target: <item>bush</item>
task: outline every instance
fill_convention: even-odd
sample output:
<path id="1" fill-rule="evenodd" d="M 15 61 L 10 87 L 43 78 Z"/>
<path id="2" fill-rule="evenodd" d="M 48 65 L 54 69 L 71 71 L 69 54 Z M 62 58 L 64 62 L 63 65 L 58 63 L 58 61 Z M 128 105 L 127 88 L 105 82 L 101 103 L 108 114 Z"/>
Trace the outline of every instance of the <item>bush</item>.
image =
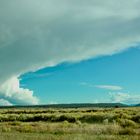
<path id="1" fill-rule="evenodd" d="M 64 121 L 68 121 L 68 122 L 72 123 L 76 122 L 76 118 L 72 116 L 65 115 L 61 115 L 58 119 L 57 121 L 60 122 Z"/>
<path id="2" fill-rule="evenodd" d="M 11 128 L 7 126 L 3 127 L 2 127 L 1 131 L 2 129 L 2 132 L 11 132 Z"/>
<path id="3" fill-rule="evenodd" d="M 127 128 L 120 130 L 119 134 L 122 135 L 133 135 L 137 133 L 133 130 L 135 129 L 130 128 Z"/>
<path id="4" fill-rule="evenodd" d="M 132 117 L 133 122 L 134 120 L 136 123 L 140 123 L 140 114 L 138 114 Z"/>
<path id="5" fill-rule="evenodd" d="M 118 122 L 122 127 L 136 127 L 136 123 L 134 121 L 126 119 L 119 119 Z"/>
<path id="6" fill-rule="evenodd" d="M 105 115 L 103 114 L 92 114 L 94 115 L 90 114 L 92 115 L 85 115 L 78 119 L 82 122 L 93 123 L 102 123 L 105 118 Z"/>

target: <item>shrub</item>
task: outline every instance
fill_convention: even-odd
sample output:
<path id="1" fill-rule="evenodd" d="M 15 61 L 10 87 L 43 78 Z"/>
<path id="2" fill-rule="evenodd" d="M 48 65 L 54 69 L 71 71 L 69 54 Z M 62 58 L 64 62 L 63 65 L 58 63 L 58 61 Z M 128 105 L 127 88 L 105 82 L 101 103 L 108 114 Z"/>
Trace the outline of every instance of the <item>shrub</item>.
<path id="1" fill-rule="evenodd" d="M 103 121 L 104 124 L 108 124 L 108 119 L 106 119 L 104 120 Z"/>
<path id="2" fill-rule="evenodd" d="M 97 114 L 85 115 L 79 118 L 79 119 L 81 122 L 92 123 L 101 123 L 106 119 L 105 115 L 101 113 L 102 114 Z"/>
<path id="3" fill-rule="evenodd" d="M 134 121 L 126 119 L 119 119 L 118 121 L 121 126 L 124 127 L 136 127 L 136 123 Z"/>
<path id="4" fill-rule="evenodd" d="M 119 134 L 122 135 L 133 135 L 137 133 L 133 130 L 135 129 L 129 128 L 125 128 L 121 130 L 120 130 Z"/>
<path id="5" fill-rule="evenodd" d="M 133 122 L 134 120 L 136 123 L 140 123 L 140 114 L 138 114 L 132 117 Z"/>
<path id="6" fill-rule="evenodd" d="M 2 128 L 2 132 L 11 132 L 11 128 L 7 126 L 3 127 Z"/>
<path id="7" fill-rule="evenodd" d="M 61 115 L 58 119 L 57 121 L 59 122 L 66 121 L 73 123 L 76 122 L 76 118 L 72 116 L 65 115 Z"/>

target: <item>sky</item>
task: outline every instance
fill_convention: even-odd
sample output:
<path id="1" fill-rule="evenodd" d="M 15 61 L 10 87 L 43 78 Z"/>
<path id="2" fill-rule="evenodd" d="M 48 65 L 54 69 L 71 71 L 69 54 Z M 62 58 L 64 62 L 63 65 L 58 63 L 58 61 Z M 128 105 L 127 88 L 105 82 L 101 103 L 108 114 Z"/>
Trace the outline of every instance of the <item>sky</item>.
<path id="1" fill-rule="evenodd" d="M 119 0 L 110 0 L 106 1 L 100 0 L 59 0 L 23 0 L 25 1 L 14 0 L 10 1 L 6 0 L 0 0 L 0 105 L 31 105 L 42 104 L 65 103 L 88 103 L 111 102 L 119 102 L 129 104 L 135 104 L 140 102 L 139 78 L 140 64 L 139 62 L 140 58 L 140 15 L 139 0 L 129 0 L 125 1 Z"/>
<path id="2" fill-rule="evenodd" d="M 137 48 L 129 49 L 123 52 L 114 55 L 101 57 L 84 61 L 77 63 L 66 63 L 60 64 L 56 66 L 43 69 L 36 72 L 27 73 L 21 77 L 21 86 L 25 88 L 25 87 L 30 89 L 34 91 L 34 94 L 38 97 L 42 104 L 74 103 L 99 103 L 120 102 L 128 104 L 134 104 L 139 103 L 140 99 L 139 79 L 140 65 L 139 61 L 140 59 L 140 47 Z"/>

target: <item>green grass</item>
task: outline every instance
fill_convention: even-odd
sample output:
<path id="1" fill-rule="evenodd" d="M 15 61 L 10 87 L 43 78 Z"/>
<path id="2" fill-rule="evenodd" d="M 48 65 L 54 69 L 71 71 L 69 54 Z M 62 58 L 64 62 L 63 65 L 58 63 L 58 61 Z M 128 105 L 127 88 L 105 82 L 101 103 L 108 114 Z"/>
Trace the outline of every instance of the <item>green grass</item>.
<path id="1" fill-rule="evenodd" d="M 43 140 L 95 140 L 132 140 L 130 139 L 139 140 L 140 138 L 140 108 L 116 108 L 100 109 L 96 108 L 92 109 L 88 108 L 78 109 L 40 109 L 42 108 L 36 109 L 0 109 L 0 140 L 33 140 L 31 139 L 38 140 L 36 139 Z"/>
<path id="2" fill-rule="evenodd" d="M 29 134 L 25 133 L 15 133 L 17 134 L 10 133 L 6 133 L 1 135 L 0 134 L 0 139 L 3 140 L 139 140 L 140 137 L 138 136 L 132 136 L 128 135 L 122 136 L 116 135 L 118 136 L 110 135 L 95 135 L 79 134 L 75 134 L 61 135 L 45 134 L 39 134 L 27 133 Z"/>

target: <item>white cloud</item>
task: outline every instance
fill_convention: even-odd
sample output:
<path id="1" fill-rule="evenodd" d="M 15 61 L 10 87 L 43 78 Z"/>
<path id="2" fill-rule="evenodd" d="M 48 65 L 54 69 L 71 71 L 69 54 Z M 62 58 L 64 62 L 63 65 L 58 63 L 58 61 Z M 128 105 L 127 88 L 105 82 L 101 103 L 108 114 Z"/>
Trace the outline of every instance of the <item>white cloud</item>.
<path id="1" fill-rule="evenodd" d="M 140 1 L 138 0 L 130 0 L 126 1 L 118 0 L 110 0 L 106 1 L 98 0 L 59 0 L 26 0 L 22 1 L 16 0 L 8 1 L 10 0 L 0 1 L 0 73 L 0 85 L 5 85 L 9 86 L 9 82 L 6 81 L 11 81 L 12 77 L 19 77 L 20 75 L 30 71 L 35 71 L 43 67 L 52 66 L 65 61 L 73 62 L 74 61 L 79 61 L 93 57 L 97 57 L 103 55 L 110 55 L 135 46 L 140 40 L 140 31 L 139 27 L 140 23 L 140 7 L 139 9 Z M 23 93 L 29 98 L 28 101 L 31 100 L 33 96 L 31 91 L 18 87 L 18 88 L 21 93 L 15 92 L 14 97 L 17 95 L 16 99 L 18 103 L 22 100 L 27 100 L 27 98 L 24 98 Z M 2 88 L 0 91 L 1 94 L 7 95 L 7 90 Z M 10 91 L 13 95 L 14 92 Z"/>
<path id="2" fill-rule="evenodd" d="M 91 88 L 95 87 L 95 85 L 91 83 L 87 82 L 80 82 L 79 85 L 82 86 L 91 87 Z"/>
<path id="3" fill-rule="evenodd" d="M 84 86 L 86 86 L 90 84 L 86 82 L 85 82 L 80 82 L 79 85 Z"/>
<path id="4" fill-rule="evenodd" d="M 4 99 L 0 99 L 0 106 L 9 106 L 14 105 L 12 104 L 8 101 Z"/>
<path id="5" fill-rule="evenodd" d="M 47 104 L 54 105 L 52 104 L 57 104 L 59 103 L 55 101 L 51 101 Z"/>
<path id="6" fill-rule="evenodd" d="M 38 100 L 37 98 L 33 96 L 33 91 L 32 91 L 28 89 L 24 89 L 20 87 L 19 83 L 19 79 L 18 79 L 15 77 L 13 77 L 13 78 L 7 81 L 0 86 L 0 98 L 2 98 L 8 101 L 10 101 L 11 104 L 27 104 L 29 105 L 34 104 L 38 104 Z"/>
<path id="7" fill-rule="evenodd" d="M 121 90 L 124 89 L 120 86 L 112 85 L 95 85 L 96 88 L 104 89 L 109 90 L 118 91 L 116 90 Z"/>
<path id="8" fill-rule="evenodd" d="M 138 104 L 140 101 L 140 95 L 131 95 L 127 93 L 117 92 L 119 93 L 109 93 L 110 97 L 110 101 L 112 102 L 116 102 L 130 104 Z"/>
<path id="9" fill-rule="evenodd" d="M 102 89 L 116 91 L 124 89 L 123 88 L 123 87 L 115 85 L 95 85 L 91 83 L 83 82 L 80 83 L 81 86 L 85 86 L 89 87 Z"/>

